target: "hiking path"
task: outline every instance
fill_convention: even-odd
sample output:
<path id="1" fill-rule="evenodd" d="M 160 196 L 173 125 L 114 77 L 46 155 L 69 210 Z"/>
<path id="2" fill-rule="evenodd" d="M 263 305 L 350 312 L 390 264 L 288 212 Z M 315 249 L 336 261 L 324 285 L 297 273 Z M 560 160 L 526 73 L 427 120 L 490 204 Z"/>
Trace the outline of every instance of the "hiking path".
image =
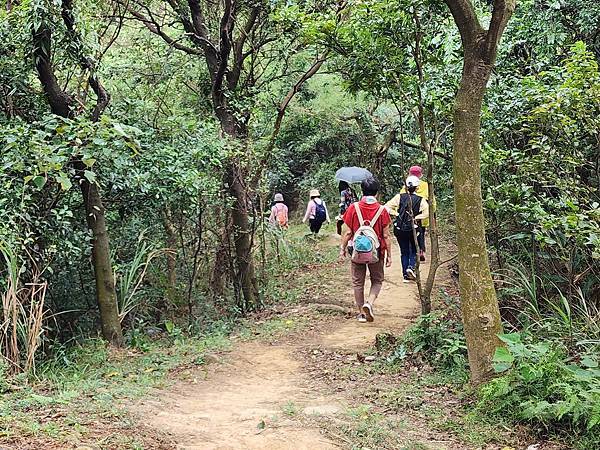
<path id="1" fill-rule="evenodd" d="M 328 369 L 319 367 L 317 356 L 325 355 L 342 360 L 356 360 L 357 355 L 373 346 L 378 333 L 389 332 L 398 335 L 417 316 L 419 308 L 416 285 L 403 283 L 398 248 L 394 245 L 392 267 L 387 269 L 384 286 L 375 304 L 375 322 L 365 324 L 358 323 L 354 314 L 337 315 L 325 320 L 317 318 L 305 329 L 289 338 L 267 343 L 258 341 L 236 343 L 232 351 L 224 354 L 219 362 L 198 370 L 191 379 L 182 380 L 164 390 L 156 391 L 130 408 L 144 425 L 166 432 L 181 450 L 203 449 L 218 450 L 241 449 L 335 449 L 349 447 L 342 436 L 325 433 L 317 425 L 326 419 L 333 420 L 353 403 L 347 388 L 337 388 L 323 381 L 323 372 Z M 347 277 L 347 293 L 339 300 L 350 310 L 354 307 L 348 264 L 339 267 L 339 277 Z M 331 235 L 326 241 L 332 245 L 339 245 Z M 433 448 L 449 448 L 440 443 L 433 444 Z M 317 285 L 327 286 L 326 279 Z M 427 267 L 424 263 L 422 273 L 426 274 Z M 315 364 L 310 364 L 312 358 L 317 360 Z"/>

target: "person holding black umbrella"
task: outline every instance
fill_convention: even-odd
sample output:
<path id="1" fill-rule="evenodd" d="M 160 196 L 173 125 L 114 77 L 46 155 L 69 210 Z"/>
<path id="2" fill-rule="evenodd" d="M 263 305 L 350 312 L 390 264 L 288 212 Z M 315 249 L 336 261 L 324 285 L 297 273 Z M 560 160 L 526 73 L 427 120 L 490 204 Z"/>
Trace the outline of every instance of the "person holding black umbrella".
<path id="1" fill-rule="evenodd" d="M 346 211 L 352 203 L 357 201 L 356 195 L 347 181 L 340 181 L 338 187 L 340 194 L 340 212 L 337 218 L 337 234 L 341 236 L 342 234 L 342 227 L 344 223 L 343 217 Z"/>

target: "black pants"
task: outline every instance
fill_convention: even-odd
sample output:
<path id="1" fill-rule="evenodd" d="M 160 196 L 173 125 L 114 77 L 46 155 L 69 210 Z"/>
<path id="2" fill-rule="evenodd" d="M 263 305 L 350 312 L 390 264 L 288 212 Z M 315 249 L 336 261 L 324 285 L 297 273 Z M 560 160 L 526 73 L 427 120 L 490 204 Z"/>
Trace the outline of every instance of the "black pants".
<path id="1" fill-rule="evenodd" d="M 417 228 L 418 235 L 417 237 L 418 245 L 421 251 L 425 252 L 426 250 L 425 230 L 427 229 L 422 226 L 419 226 L 418 230 Z"/>
<path id="2" fill-rule="evenodd" d="M 342 234 L 342 229 L 344 222 L 343 220 L 337 220 L 336 227 L 337 225 L 337 234 L 341 236 Z"/>
<path id="3" fill-rule="evenodd" d="M 320 230 L 323 223 L 322 221 L 318 221 L 315 219 L 309 219 L 310 231 L 313 233 L 318 234 Z"/>

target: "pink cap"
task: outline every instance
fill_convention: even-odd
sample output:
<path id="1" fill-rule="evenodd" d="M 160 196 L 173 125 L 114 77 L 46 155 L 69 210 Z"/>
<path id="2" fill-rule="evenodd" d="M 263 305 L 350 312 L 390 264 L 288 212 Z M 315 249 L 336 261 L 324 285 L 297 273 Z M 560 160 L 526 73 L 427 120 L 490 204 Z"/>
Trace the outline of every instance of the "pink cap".
<path id="1" fill-rule="evenodd" d="M 423 173 L 423 169 L 419 166 L 411 166 L 409 170 L 409 174 L 412 175 L 419 177 L 421 177 Z"/>

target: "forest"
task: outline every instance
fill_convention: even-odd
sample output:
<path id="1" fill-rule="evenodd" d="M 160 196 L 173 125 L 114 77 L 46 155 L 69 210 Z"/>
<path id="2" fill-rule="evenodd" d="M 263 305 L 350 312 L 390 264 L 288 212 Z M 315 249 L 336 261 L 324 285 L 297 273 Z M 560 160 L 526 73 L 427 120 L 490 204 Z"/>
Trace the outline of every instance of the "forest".
<path id="1" fill-rule="evenodd" d="M 178 448 L 237 449 L 599 449 L 600 438 L 600 3 L 590 0 L 2 0 L 0 26 L 0 448 L 159 449 Z M 334 223 L 339 211 L 338 168 L 355 166 L 368 169 L 379 182 L 378 200 L 383 204 L 399 193 L 411 166 L 422 166 L 429 204 L 426 261 L 416 263 L 416 282 L 404 284 L 395 237 L 374 324 L 356 324 L 349 262 L 338 257 L 340 242 L 333 222 L 313 236 L 301 218 L 316 188 Z M 289 227 L 279 227 L 268 220 L 277 193 L 289 209 Z"/>

